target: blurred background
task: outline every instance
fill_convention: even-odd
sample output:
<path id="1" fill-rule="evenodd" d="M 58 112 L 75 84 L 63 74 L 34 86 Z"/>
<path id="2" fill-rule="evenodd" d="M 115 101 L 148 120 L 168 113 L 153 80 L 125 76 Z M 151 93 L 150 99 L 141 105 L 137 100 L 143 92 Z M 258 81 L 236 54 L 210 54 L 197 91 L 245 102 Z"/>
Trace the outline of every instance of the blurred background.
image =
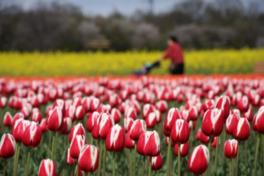
<path id="1" fill-rule="evenodd" d="M 144 64 L 152 62 L 161 57 L 163 51 L 166 47 L 168 35 L 176 34 L 185 51 L 185 69 L 187 74 L 243 73 L 264 72 L 264 0 L 258 0 L 125 0 L 0 0 L 0 76 L 66 76 L 109 75 L 129 75 L 136 69 L 141 68 Z M 154 74 L 168 74 L 168 63 L 164 63 L 161 68 L 153 71 Z"/>
<path id="2" fill-rule="evenodd" d="M 152 50 L 163 49 L 166 44 L 166 40 L 169 34 L 176 33 L 184 47 L 192 49 L 219 48 L 264 47 L 264 0 L 132 0 L 26 0 L 0 0 L 0 50 L 33 51 L 48 51 L 52 50 L 71 51 L 106 50 L 122 51 L 134 49 L 139 50 L 145 49 Z"/>

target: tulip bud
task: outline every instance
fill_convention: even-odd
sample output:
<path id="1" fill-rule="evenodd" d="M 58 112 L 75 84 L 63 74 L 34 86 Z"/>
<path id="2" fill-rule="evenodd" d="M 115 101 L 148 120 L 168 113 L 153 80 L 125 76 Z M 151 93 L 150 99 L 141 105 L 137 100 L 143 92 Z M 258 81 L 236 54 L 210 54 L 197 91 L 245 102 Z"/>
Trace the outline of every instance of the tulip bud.
<path id="1" fill-rule="evenodd" d="M 81 135 L 76 135 L 72 140 L 70 146 L 70 154 L 72 158 L 78 158 L 79 156 L 79 154 L 82 148 L 85 144 L 86 141 L 85 136 Z"/>
<path id="2" fill-rule="evenodd" d="M 190 157 L 188 161 L 188 169 L 192 172 L 197 175 L 199 175 L 205 172 L 208 167 L 210 157 L 208 148 L 204 145 L 198 145 L 200 146 L 196 146 L 192 152 Z"/>
<path id="3" fill-rule="evenodd" d="M 189 137 L 189 129 L 188 122 L 184 121 L 186 120 L 181 119 L 177 119 L 174 124 L 171 131 L 171 138 L 173 142 L 178 143 L 186 143 L 188 141 Z"/>
<path id="4" fill-rule="evenodd" d="M 238 148 L 238 141 L 235 139 L 230 139 L 226 141 L 225 140 L 224 147 L 224 153 L 227 158 L 235 158 L 237 156 Z"/>
<path id="5" fill-rule="evenodd" d="M 83 119 L 85 115 L 85 111 L 83 107 L 84 106 L 79 106 L 76 108 L 75 115 L 76 119 L 78 120 L 82 120 Z"/>
<path id="6" fill-rule="evenodd" d="M 81 151 L 78 160 L 78 165 L 80 169 L 86 172 L 93 172 L 97 169 L 99 161 L 99 153 L 98 148 L 93 145 L 85 145 Z"/>
<path id="7" fill-rule="evenodd" d="M 196 140 L 197 140 L 205 144 L 207 144 L 209 141 L 210 137 L 203 133 L 204 132 L 200 129 L 199 129 L 196 134 L 196 138 L 195 136 Z"/>
<path id="8" fill-rule="evenodd" d="M 30 121 L 29 121 L 22 119 L 18 119 L 13 126 L 12 131 L 12 133 L 14 137 L 18 142 L 22 141 L 24 133 L 27 127 L 28 126 L 30 125 Z"/>
<path id="9" fill-rule="evenodd" d="M 169 136 L 171 131 L 171 129 L 177 118 L 178 119 L 180 118 L 180 114 L 178 109 L 174 108 L 171 108 L 168 113 L 165 119 L 165 121 L 163 127 L 163 131 L 166 136 Z"/>
<path id="10" fill-rule="evenodd" d="M 130 131 L 128 131 L 125 135 L 125 146 L 126 148 L 133 149 L 135 145 L 135 141 L 132 139 L 131 139 L 130 135 Z"/>
<path id="11" fill-rule="evenodd" d="M 134 120 L 132 118 L 128 117 L 124 118 L 124 127 L 126 132 L 130 131 L 130 129 L 133 124 Z"/>
<path id="12" fill-rule="evenodd" d="M 97 125 L 99 136 L 104 139 L 105 139 L 112 126 L 112 122 L 109 115 L 105 113 L 102 113 L 101 116 L 99 124 Z"/>
<path id="13" fill-rule="evenodd" d="M 238 100 L 237 101 L 237 108 L 242 112 L 246 112 L 248 109 L 250 104 L 249 101 L 248 97 L 244 95 L 243 97 Z"/>
<path id="14" fill-rule="evenodd" d="M 90 114 L 89 118 L 87 120 L 86 125 L 86 129 L 90 132 L 92 132 L 92 130 L 94 127 L 97 121 L 100 117 L 100 113 L 96 111 L 95 111 L 91 114 Z"/>
<path id="15" fill-rule="evenodd" d="M 4 133 L 1 138 L 0 145 L 0 157 L 7 158 L 12 157 L 14 155 L 15 151 L 16 143 L 14 138 L 11 134 L 7 133 Z"/>
<path id="16" fill-rule="evenodd" d="M 248 120 L 245 118 L 240 118 L 237 124 L 237 126 L 234 131 L 233 134 L 236 139 L 241 140 L 245 140 L 249 137 L 250 133 L 250 126 Z"/>
<path id="17" fill-rule="evenodd" d="M 62 109 L 58 107 L 57 107 L 52 110 L 51 111 L 49 117 L 47 119 L 47 125 L 50 130 L 55 131 L 59 129 L 62 123 L 62 119 L 63 117 L 62 113 Z"/>
<path id="18" fill-rule="evenodd" d="M 42 135 L 42 131 L 41 129 L 36 122 L 31 122 L 29 126 L 27 126 L 23 135 L 22 142 L 25 146 L 31 147 L 35 147 L 40 143 Z"/>
<path id="19" fill-rule="evenodd" d="M 38 110 L 40 109 L 35 108 L 32 110 L 32 114 L 31 117 L 32 121 L 39 122 L 41 121 L 42 117 L 42 115 L 40 111 Z"/>
<path id="20" fill-rule="evenodd" d="M 138 139 L 142 132 L 143 134 L 146 130 L 146 124 L 144 120 L 143 120 L 138 119 L 134 121 L 130 129 L 130 135 L 131 139 L 136 140 Z"/>
<path id="21" fill-rule="evenodd" d="M 149 128 L 153 128 L 157 123 L 157 119 L 160 117 L 158 117 L 160 114 L 153 112 L 152 112 L 148 114 L 145 120 L 146 122 L 146 126 Z"/>
<path id="22" fill-rule="evenodd" d="M 0 100 L 0 108 L 1 108 L 5 107 L 7 102 L 7 98 L 5 97 L 1 97 Z"/>
<path id="23" fill-rule="evenodd" d="M 234 131 L 237 126 L 237 124 L 239 120 L 240 117 L 233 113 L 230 113 L 230 114 L 226 120 L 226 125 L 225 123 L 226 128 L 226 132 L 231 135 L 232 135 Z"/>
<path id="24" fill-rule="evenodd" d="M 156 170 L 154 171 L 161 169 L 161 168 L 163 165 L 163 159 L 161 154 L 159 154 L 159 155 L 151 157 L 151 166 L 152 170 Z"/>
<path id="25" fill-rule="evenodd" d="M 68 117 L 64 117 L 66 118 L 63 118 L 62 123 L 59 129 L 59 132 L 62 134 L 68 134 L 70 132 L 72 125 L 72 118 Z"/>
<path id="26" fill-rule="evenodd" d="M 188 143 L 184 143 L 186 144 L 176 144 L 174 146 L 173 152 L 174 151 L 175 156 L 178 156 L 179 148 L 180 148 L 180 156 L 183 157 L 187 156 L 188 155 L 189 147 Z M 180 145 L 180 147 L 178 146 Z"/>
<path id="27" fill-rule="evenodd" d="M 253 120 L 253 129 L 258 132 L 260 133 L 264 133 L 264 106 L 260 107 L 260 108 L 256 114 Z"/>
<path id="28" fill-rule="evenodd" d="M 71 142 L 73 138 L 77 135 L 85 135 L 85 130 L 82 124 L 80 123 L 77 124 L 72 128 L 71 129 L 68 139 L 69 142 Z"/>
<path id="29" fill-rule="evenodd" d="M 13 121 L 12 114 L 11 116 L 10 112 L 6 112 L 4 116 L 3 121 L 4 126 L 12 127 Z"/>
<path id="30" fill-rule="evenodd" d="M 221 109 L 223 111 L 223 115 L 225 119 L 229 116 L 230 108 L 230 101 L 229 97 L 225 96 L 221 96 L 217 101 L 216 104 L 216 108 Z"/>
<path id="31" fill-rule="evenodd" d="M 145 104 L 143 108 L 143 113 L 142 114 L 144 119 L 152 112 L 155 110 L 155 106 L 150 104 Z"/>
<path id="32" fill-rule="evenodd" d="M 118 109 L 114 108 L 111 110 L 110 118 L 111 116 L 111 118 L 114 123 L 112 124 L 118 123 L 120 121 L 121 115 L 120 111 Z"/>
<path id="33" fill-rule="evenodd" d="M 75 163 L 75 159 L 71 157 L 70 152 L 70 148 L 68 148 L 67 151 L 66 161 L 68 165 L 73 165 Z"/>
<path id="34" fill-rule="evenodd" d="M 214 109 L 210 109 L 206 111 L 203 117 L 202 124 L 201 128 L 205 134 L 210 135 L 219 136 L 221 134 L 223 127 L 224 124 L 223 111 L 215 108 Z"/>
<path id="35" fill-rule="evenodd" d="M 106 149 L 110 151 L 121 151 L 124 147 L 124 142 L 125 138 L 124 129 L 119 125 L 117 124 L 113 126 L 110 131 L 107 135 L 105 145 L 106 145 Z"/>
<path id="36" fill-rule="evenodd" d="M 56 173 L 56 167 L 55 162 L 49 159 L 45 159 L 43 160 L 42 160 L 40 165 L 39 167 L 38 176 L 54 176 L 58 175 Z"/>
<path id="37" fill-rule="evenodd" d="M 156 103 L 155 105 L 158 110 L 162 113 L 166 112 L 168 108 L 168 105 L 166 101 L 162 100 L 161 100 L 157 102 Z"/>
<path id="38" fill-rule="evenodd" d="M 159 154 L 160 150 L 160 139 L 159 134 L 155 131 L 147 131 L 145 132 L 140 134 L 139 139 L 137 145 L 137 150 L 139 154 L 149 156 L 157 156 Z"/>

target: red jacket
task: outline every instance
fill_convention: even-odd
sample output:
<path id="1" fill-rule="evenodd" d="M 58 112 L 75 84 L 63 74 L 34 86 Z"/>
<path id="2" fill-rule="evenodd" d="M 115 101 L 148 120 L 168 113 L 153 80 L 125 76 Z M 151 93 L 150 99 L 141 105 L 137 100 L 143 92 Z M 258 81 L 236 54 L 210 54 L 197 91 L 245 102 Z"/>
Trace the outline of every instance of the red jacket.
<path id="1" fill-rule="evenodd" d="M 178 64 L 182 64 L 184 61 L 183 49 L 181 47 L 178 43 L 174 43 L 170 44 L 168 48 L 165 51 L 162 58 L 165 59 L 170 59 L 173 63 Z"/>

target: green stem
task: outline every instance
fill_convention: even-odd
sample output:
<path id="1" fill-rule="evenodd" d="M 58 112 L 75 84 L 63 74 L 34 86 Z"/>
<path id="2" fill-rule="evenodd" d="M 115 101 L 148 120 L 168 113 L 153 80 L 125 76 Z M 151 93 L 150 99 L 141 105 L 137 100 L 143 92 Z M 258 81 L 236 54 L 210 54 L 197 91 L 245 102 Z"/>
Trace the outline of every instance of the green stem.
<path id="1" fill-rule="evenodd" d="M 16 176 L 17 175 L 18 163 L 20 151 L 20 147 L 17 143 L 16 148 L 16 150 L 15 155 L 13 167 L 13 176 Z"/>
<path id="2" fill-rule="evenodd" d="M 116 174 L 116 165 L 115 154 L 113 151 L 112 154 L 113 160 L 112 165 L 113 163 L 112 168 L 112 175 L 115 176 Z"/>
<path id="3" fill-rule="evenodd" d="M 171 139 L 169 139 L 169 141 L 167 153 L 167 176 L 172 176 L 172 165 L 171 150 Z"/>
<path id="4" fill-rule="evenodd" d="M 101 174 L 101 170 L 102 158 L 102 149 L 101 142 L 99 139 L 97 142 L 98 144 L 100 157 L 99 160 L 100 158 L 99 162 L 98 171 L 98 176 L 102 175 Z"/>
<path id="5" fill-rule="evenodd" d="M 181 174 L 181 167 L 180 163 L 181 165 L 180 160 L 180 144 L 178 144 L 178 157 L 177 155 L 178 161 L 178 176 L 182 175 Z"/>
<path id="6" fill-rule="evenodd" d="M 30 151 L 28 151 L 27 154 L 26 163 L 25 167 L 24 176 L 28 176 L 28 174 L 30 171 L 30 163 L 29 165 L 30 159 Z"/>
<path id="7" fill-rule="evenodd" d="M 256 173 L 257 167 L 257 162 L 259 153 L 260 139 L 261 141 L 260 137 L 261 139 L 261 135 L 258 135 L 257 138 L 257 142 L 255 152 L 254 164 L 253 171 L 253 176 L 256 176 L 258 174 Z"/>
<path id="8" fill-rule="evenodd" d="M 151 166 L 148 166 L 148 176 L 151 176 Z"/>
<path id="9" fill-rule="evenodd" d="M 54 160 L 56 160 L 55 154 L 56 150 L 56 132 L 54 136 L 53 135 L 52 143 L 52 147 L 51 156 L 52 160 L 56 161 Z"/>
<path id="10" fill-rule="evenodd" d="M 137 160 L 136 155 L 137 157 L 136 152 L 136 144 L 135 146 L 135 150 L 134 148 L 133 152 L 131 152 L 132 156 L 132 176 L 135 176 L 136 174 L 136 158 Z"/>
<path id="11" fill-rule="evenodd" d="M 105 175 L 105 165 L 106 165 L 106 148 L 103 145 L 101 145 L 102 146 L 102 155 L 103 155 L 103 160 L 102 160 L 102 175 Z M 103 142 L 103 141 L 102 141 Z M 103 144 L 103 143 L 102 144 Z"/>

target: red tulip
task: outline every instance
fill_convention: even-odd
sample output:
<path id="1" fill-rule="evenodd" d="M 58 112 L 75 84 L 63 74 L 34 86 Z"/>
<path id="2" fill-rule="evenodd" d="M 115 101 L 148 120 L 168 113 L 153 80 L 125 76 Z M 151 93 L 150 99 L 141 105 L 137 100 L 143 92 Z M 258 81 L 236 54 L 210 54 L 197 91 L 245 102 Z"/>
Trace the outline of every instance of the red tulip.
<path id="1" fill-rule="evenodd" d="M 90 114 L 89 118 L 87 120 L 86 125 L 86 129 L 90 132 L 91 132 L 95 125 L 97 121 L 100 117 L 100 113 L 96 111 L 95 111 L 91 114 Z"/>
<path id="2" fill-rule="evenodd" d="M 118 109 L 114 108 L 111 110 L 111 112 L 110 117 L 114 123 L 112 124 L 117 123 L 120 121 L 121 115 L 120 111 Z"/>
<path id="3" fill-rule="evenodd" d="M 58 175 L 56 173 L 56 167 L 55 162 L 49 159 L 46 159 L 42 160 L 39 167 L 38 176 L 54 176 Z"/>
<path id="4" fill-rule="evenodd" d="M 137 118 L 137 113 L 134 107 L 130 107 L 126 109 L 125 112 L 125 117 L 129 117 L 135 119 Z"/>
<path id="5" fill-rule="evenodd" d="M 12 131 L 12 133 L 14 137 L 18 142 L 22 141 L 24 133 L 27 127 L 28 126 L 30 125 L 30 121 L 22 119 L 18 119 L 13 126 Z"/>
<path id="6" fill-rule="evenodd" d="M 63 134 L 68 134 L 70 132 L 72 125 L 72 118 L 68 117 L 64 117 L 66 118 L 63 118 L 62 123 L 59 129 L 59 132 Z"/>
<path id="7" fill-rule="evenodd" d="M 81 150 L 82 148 L 85 144 L 86 140 L 84 135 L 76 135 L 72 140 L 70 146 L 70 154 L 72 158 L 78 158 Z"/>
<path id="8" fill-rule="evenodd" d="M 138 139 L 142 132 L 143 134 L 146 130 L 146 124 L 144 120 L 143 120 L 138 119 L 134 121 L 130 129 L 130 135 L 131 139 L 136 140 Z"/>
<path id="9" fill-rule="evenodd" d="M 1 108 L 5 107 L 7 102 L 7 98 L 5 97 L 1 97 L 0 100 L 0 108 Z"/>
<path id="10" fill-rule="evenodd" d="M 250 126 L 248 120 L 245 118 L 240 118 L 237 124 L 237 126 L 234 131 L 233 134 L 236 139 L 241 140 L 245 140 L 249 137 L 250 133 Z"/>
<path id="11" fill-rule="evenodd" d="M 78 159 L 78 165 L 80 169 L 86 172 L 93 172 L 97 169 L 99 161 L 99 152 L 97 147 L 93 145 L 85 145 L 81 151 L 81 152 Z"/>
<path id="12" fill-rule="evenodd" d="M 124 127 L 126 132 L 128 132 L 133 124 L 134 120 L 132 118 L 128 117 L 127 117 L 125 118 L 124 119 Z"/>
<path id="13" fill-rule="evenodd" d="M 192 172 L 197 175 L 199 175 L 205 172 L 208 166 L 210 157 L 208 148 L 204 145 L 198 145 L 200 146 L 196 146 L 192 152 L 190 157 L 188 161 L 188 169 Z"/>
<path id="14" fill-rule="evenodd" d="M 35 108 L 32 110 L 32 114 L 31 117 L 32 121 L 39 122 L 41 122 L 42 118 L 42 115 L 39 109 Z"/>
<path id="15" fill-rule="evenodd" d="M 128 131 L 125 135 L 125 146 L 126 148 L 133 149 L 135 145 L 135 141 L 132 139 L 131 139 L 130 135 L 130 131 Z"/>
<path id="16" fill-rule="evenodd" d="M 78 120 L 82 120 L 84 118 L 85 114 L 85 108 L 84 110 L 83 106 L 78 106 L 77 108 L 76 106 L 75 115 L 76 119 Z"/>
<path id="17" fill-rule="evenodd" d="M 196 134 L 196 138 L 195 136 L 196 140 L 197 140 L 205 144 L 207 144 L 209 141 L 210 137 L 203 133 L 204 132 L 200 129 L 199 129 Z"/>
<path id="18" fill-rule="evenodd" d="M 186 144 L 176 144 L 174 146 L 173 152 L 174 151 L 175 156 L 178 156 L 179 145 L 180 145 L 180 156 L 183 157 L 187 156 L 188 155 L 189 147 L 188 143 L 184 143 Z"/>
<path id="19" fill-rule="evenodd" d="M 142 114 L 144 119 L 152 112 L 155 110 L 155 106 L 150 104 L 145 104 L 143 108 L 143 113 Z"/>
<path id="20" fill-rule="evenodd" d="M 99 135 L 101 138 L 105 139 L 112 126 L 112 122 L 109 115 L 105 113 L 102 113 L 101 116 L 99 123 L 97 126 Z"/>
<path id="21" fill-rule="evenodd" d="M 229 97 L 225 96 L 221 96 L 217 101 L 216 104 L 216 108 L 220 109 L 224 112 L 223 113 L 225 119 L 229 116 L 230 108 L 230 101 Z"/>
<path id="22" fill-rule="evenodd" d="M 43 119 L 42 119 L 40 123 L 40 127 L 43 133 L 47 131 L 48 131 L 47 124 L 47 119 L 45 118 Z"/>
<path id="23" fill-rule="evenodd" d="M 235 129 L 236 129 L 237 125 L 238 122 L 240 117 L 233 113 L 230 113 L 230 114 L 226 120 L 225 128 L 227 133 L 231 135 L 233 134 Z"/>
<path id="24" fill-rule="evenodd" d="M 250 104 L 249 101 L 248 97 L 244 95 L 245 96 L 243 96 L 238 100 L 237 101 L 237 108 L 242 112 L 246 112 L 248 109 Z"/>
<path id="25" fill-rule="evenodd" d="M 59 129 L 62 123 L 63 114 L 62 113 L 62 109 L 59 107 L 54 108 L 53 110 L 51 110 L 50 114 L 47 119 L 47 125 L 50 130 L 55 131 Z"/>
<path id="26" fill-rule="evenodd" d="M 75 159 L 71 157 L 70 152 L 70 148 L 68 148 L 67 151 L 66 161 L 68 165 L 73 165 L 75 163 Z"/>
<path id="27" fill-rule="evenodd" d="M 169 136 L 171 131 L 171 129 L 177 118 L 178 119 L 180 118 L 180 114 L 178 109 L 176 108 L 171 108 L 168 113 L 165 119 L 165 121 L 163 127 L 163 131 L 166 136 Z"/>
<path id="28" fill-rule="evenodd" d="M 77 135 L 85 135 L 85 130 L 82 124 L 80 123 L 76 124 L 73 128 L 72 127 L 70 133 L 68 137 L 68 141 L 71 142 L 73 138 Z"/>
<path id="29" fill-rule="evenodd" d="M 13 121 L 12 114 L 11 116 L 10 112 L 6 112 L 4 116 L 3 121 L 4 126 L 12 127 Z"/>
<path id="30" fill-rule="evenodd" d="M 158 110 L 162 113 L 166 112 L 168 108 L 168 105 L 166 101 L 162 100 L 161 100 L 157 102 L 156 103 L 155 105 Z"/>
<path id="31" fill-rule="evenodd" d="M 106 149 L 110 151 L 120 151 L 124 148 L 125 136 L 124 129 L 119 125 L 117 124 L 113 126 L 110 131 L 107 135 L 105 145 L 106 145 Z"/>
<path id="32" fill-rule="evenodd" d="M 4 133 L 1 138 L 0 145 L 0 157 L 7 158 L 12 157 L 14 155 L 15 151 L 16 143 L 14 138 L 11 134 L 7 133 Z"/>
<path id="33" fill-rule="evenodd" d="M 35 147 L 40 143 L 42 135 L 42 131 L 41 129 L 36 122 L 31 122 L 29 126 L 27 126 L 23 135 L 22 142 L 25 146 L 31 147 Z"/>
<path id="34" fill-rule="evenodd" d="M 243 113 L 243 117 L 247 118 L 249 121 L 252 121 L 254 116 L 254 112 L 252 106 L 250 105 L 247 111 Z"/>
<path id="35" fill-rule="evenodd" d="M 163 164 L 163 159 L 161 154 L 159 154 L 159 155 L 151 157 L 151 166 L 152 170 L 158 170 L 162 168 Z"/>
<path id="36" fill-rule="evenodd" d="M 238 141 L 235 139 L 230 139 L 226 141 L 225 140 L 224 147 L 224 153 L 227 158 L 235 158 L 237 156 L 238 148 Z"/>
<path id="37" fill-rule="evenodd" d="M 224 122 L 224 120 L 223 111 L 219 109 L 213 108 L 215 109 L 210 109 L 206 111 L 203 117 L 202 124 L 201 128 L 205 134 L 210 135 L 219 136 L 221 133 L 223 128 Z"/>
<path id="38" fill-rule="evenodd" d="M 258 132 L 260 133 L 264 133 L 264 106 L 260 107 L 260 108 L 256 114 L 253 120 L 253 129 Z"/>
<path id="39" fill-rule="evenodd" d="M 216 148 L 218 144 L 218 137 L 214 136 L 216 137 L 213 137 L 213 140 L 211 142 L 211 146 L 212 148 Z"/>
<path id="40" fill-rule="evenodd" d="M 160 117 L 160 113 L 158 111 L 154 111 L 150 113 L 149 113 L 146 118 L 145 120 L 146 122 L 146 126 L 149 128 L 153 128 L 157 123 Z"/>
<path id="41" fill-rule="evenodd" d="M 189 137 L 189 127 L 188 122 L 184 121 L 186 120 L 181 119 L 177 119 L 174 124 L 171 131 L 171 138 L 173 142 L 178 143 L 186 143 L 188 141 Z"/>
<path id="42" fill-rule="evenodd" d="M 137 145 L 137 149 L 138 153 L 143 155 L 150 156 L 157 156 L 159 154 L 160 150 L 160 139 L 159 134 L 155 131 L 147 131 L 145 132 L 140 134 Z"/>

